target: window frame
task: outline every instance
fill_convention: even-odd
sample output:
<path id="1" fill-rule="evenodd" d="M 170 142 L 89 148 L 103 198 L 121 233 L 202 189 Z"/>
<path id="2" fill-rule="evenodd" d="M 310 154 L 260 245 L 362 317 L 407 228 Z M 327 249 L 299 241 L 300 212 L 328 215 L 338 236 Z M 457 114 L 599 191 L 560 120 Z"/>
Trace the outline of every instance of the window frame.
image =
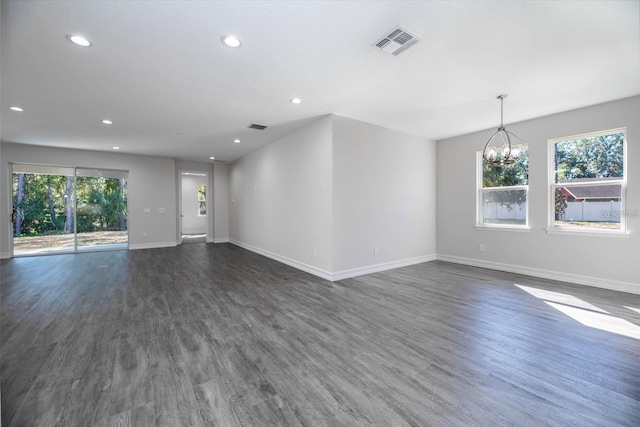
<path id="1" fill-rule="evenodd" d="M 529 219 L 529 183 L 523 185 L 483 188 L 483 160 L 482 151 L 476 152 L 476 219 L 475 228 L 479 230 L 499 230 L 506 231 L 527 232 L 530 230 Z M 509 224 L 483 223 L 483 196 L 486 192 L 495 191 L 507 191 L 510 190 L 525 190 L 525 196 L 526 200 L 525 209 L 525 224 Z M 517 146 L 526 146 L 528 151 L 528 144 L 517 144 Z"/>
<path id="2" fill-rule="evenodd" d="M 548 234 L 559 234 L 593 236 L 620 237 L 627 237 L 628 235 L 626 212 L 627 180 L 628 163 L 627 144 L 627 127 L 623 127 L 553 138 L 548 140 L 548 184 L 547 188 L 548 194 L 548 204 L 547 213 L 548 217 L 547 226 L 545 230 Z M 559 142 L 609 135 L 618 133 L 623 133 L 623 176 L 619 179 L 606 179 L 599 181 L 568 183 L 556 183 L 556 171 L 555 144 Z M 555 222 L 555 197 L 556 189 L 566 187 L 595 186 L 604 186 L 607 185 L 621 185 L 620 198 L 620 229 L 605 229 L 589 228 L 583 229 L 559 226 Z"/>

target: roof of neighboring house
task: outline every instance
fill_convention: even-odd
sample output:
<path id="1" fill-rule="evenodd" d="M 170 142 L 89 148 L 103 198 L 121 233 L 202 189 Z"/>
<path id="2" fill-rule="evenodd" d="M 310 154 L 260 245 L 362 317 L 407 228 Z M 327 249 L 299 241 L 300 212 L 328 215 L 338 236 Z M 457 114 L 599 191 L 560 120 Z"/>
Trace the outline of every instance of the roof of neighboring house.
<path id="1" fill-rule="evenodd" d="M 621 189 L 620 185 L 617 184 L 613 185 L 575 186 L 567 187 L 563 187 L 563 191 L 568 194 L 577 199 L 604 199 L 608 200 L 613 199 L 619 199 L 621 194 Z M 559 184 L 586 182 L 597 182 L 620 179 L 615 177 L 611 177 L 607 178 L 583 178 L 566 180 L 568 179 L 558 180 Z"/>

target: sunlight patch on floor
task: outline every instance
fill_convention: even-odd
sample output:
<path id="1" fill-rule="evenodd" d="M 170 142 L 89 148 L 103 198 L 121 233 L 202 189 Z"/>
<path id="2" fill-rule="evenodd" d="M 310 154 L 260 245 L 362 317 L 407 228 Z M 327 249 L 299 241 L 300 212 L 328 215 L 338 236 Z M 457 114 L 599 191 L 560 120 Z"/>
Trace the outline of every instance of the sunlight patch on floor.
<path id="1" fill-rule="evenodd" d="M 626 308 L 640 314 L 640 308 L 636 308 L 627 306 L 623 306 Z"/>
<path id="2" fill-rule="evenodd" d="M 518 285 L 516 286 L 534 296 L 545 301 L 550 301 L 566 305 L 604 313 L 609 313 L 572 295 L 541 289 Z"/>
<path id="3" fill-rule="evenodd" d="M 547 301 L 545 303 L 586 326 L 621 335 L 640 340 L 640 327 L 626 320 L 613 316 L 555 303 Z"/>
<path id="4" fill-rule="evenodd" d="M 514 284 L 519 288 L 532 295 L 542 300 L 548 305 L 586 326 L 621 335 L 640 340 L 640 326 L 634 324 L 624 319 L 610 315 L 608 312 L 584 301 L 572 295 Z M 633 311 L 640 313 L 640 309 L 624 306 Z"/>

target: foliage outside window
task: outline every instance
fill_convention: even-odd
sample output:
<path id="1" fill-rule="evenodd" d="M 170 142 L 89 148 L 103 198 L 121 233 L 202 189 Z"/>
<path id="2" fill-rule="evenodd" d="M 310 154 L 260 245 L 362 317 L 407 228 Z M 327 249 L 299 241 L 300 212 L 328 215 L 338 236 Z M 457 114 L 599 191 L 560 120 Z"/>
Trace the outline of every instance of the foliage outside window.
<path id="1" fill-rule="evenodd" d="M 528 165 L 529 161 L 528 154 L 528 148 L 525 144 L 516 147 L 520 152 L 519 159 L 511 165 L 499 166 L 492 166 L 482 157 L 482 153 L 478 153 L 478 202 L 477 225 L 516 228 L 524 228 L 528 226 Z"/>
<path id="2" fill-rule="evenodd" d="M 572 231 L 624 231 L 626 227 L 626 218 L 630 212 L 626 211 L 624 206 L 625 182 L 625 129 L 614 130 L 550 140 L 550 157 L 553 163 L 550 190 L 550 224 L 552 229 Z"/>
<path id="3" fill-rule="evenodd" d="M 14 237 L 50 235 L 56 234 L 83 233 L 102 231 L 127 231 L 127 201 L 126 178 L 81 177 L 28 173 L 12 173 L 14 217 L 13 230 Z"/>
<path id="4" fill-rule="evenodd" d="M 199 185 L 198 190 L 198 215 L 201 216 L 205 216 L 206 214 L 206 185 Z"/>

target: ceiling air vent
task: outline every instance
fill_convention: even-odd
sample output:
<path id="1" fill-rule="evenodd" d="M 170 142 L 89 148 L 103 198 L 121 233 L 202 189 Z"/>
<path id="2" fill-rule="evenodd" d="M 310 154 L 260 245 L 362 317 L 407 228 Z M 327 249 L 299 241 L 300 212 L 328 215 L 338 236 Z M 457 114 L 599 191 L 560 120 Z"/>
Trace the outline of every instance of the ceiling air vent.
<path id="1" fill-rule="evenodd" d="M 249 125 L 248 128 L 253 129 L 259 130 L 263 130 L 267 128 L 267 126 L 266 125 L 262 125 L 253 123 Z"/>
<path id="2" fill-rule="evenodd" d="M 411 47 L 421 40 L 421 37 L 410 31 L 400 26 L 398 26 L 390 31 L 383 37 L 372 45 L 383 51 L 397 56 L 398 55 Z"/>

